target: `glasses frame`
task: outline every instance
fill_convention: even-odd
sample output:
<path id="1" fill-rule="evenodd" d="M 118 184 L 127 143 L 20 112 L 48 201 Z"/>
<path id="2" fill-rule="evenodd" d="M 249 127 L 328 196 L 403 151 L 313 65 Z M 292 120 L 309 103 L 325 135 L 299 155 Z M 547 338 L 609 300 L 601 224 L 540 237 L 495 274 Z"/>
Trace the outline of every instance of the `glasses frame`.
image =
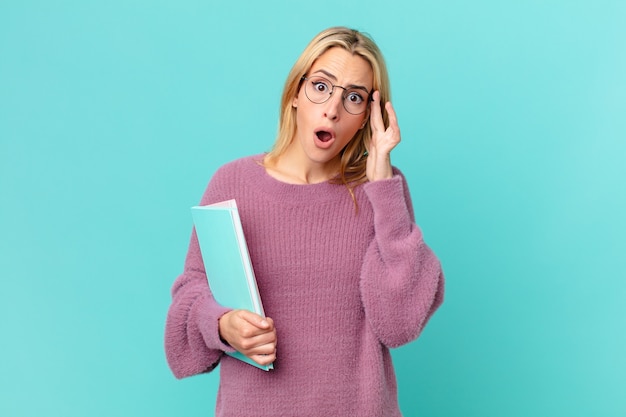
<path id="1" fill-rule="evenodd" d="M 344 90 L 342 94 L 342 104 L 344 108 L 349 114 L 354 115 L 360 115 L 368 111 L 368 107 L 369 103 L 373 101 L 373 94 L 374 90 L 368 92 L 364 87 L 356 87 L 348 88 L 338 85 L 333 84 L 331 81 L 326 78 L 321 76 L 316 75 L 312 77 L 301 76 L 301 82 L 305 82 L 310 80 L 312 78 L 319 78 L 328 82 L 331 87 L 330 91 L 327 96 L 324 100 L 320 102 L 314 101 L 308 96 L 306 84 L 304 85 L 304 89 L 305 95 L 309 101 L 315 104 L 322 104 L 328 101 L 332 96 L 334 92 L 336 87 L 340 88 Z M 346 95 L 349 90 L 361 90 L 367 93 L 366 105 L 364 110 L 358 113 L 353 113 L 346 108 L 346 103 L 345 101 Z"/>

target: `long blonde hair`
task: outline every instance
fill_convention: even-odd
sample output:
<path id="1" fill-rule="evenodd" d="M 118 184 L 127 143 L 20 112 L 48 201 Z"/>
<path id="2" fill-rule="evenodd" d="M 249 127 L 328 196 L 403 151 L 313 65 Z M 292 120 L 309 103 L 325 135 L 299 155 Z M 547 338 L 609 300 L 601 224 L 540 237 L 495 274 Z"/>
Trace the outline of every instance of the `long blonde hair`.
<path id="1" fill-rule="evenodd" d="M 383 55 L 373 40 L 368 36 L 356 30 L 344 27 L 332 27 L 321 32 L 309 43 L 293 66 L 286 80 L 281 101 L 281 110 L 278 135 L 273 148 L 265 157 L 265 164 L 272 164 L 285 152 L 295 137 L 297 127 L 296 120 L 296 109 L 292 105 L 293 98 L 297 96 L 301 86 L 302 80 L 319 57 L 330 48 L 339 47 L 353 54 L 364 58 L 371 66 L 373 73 L 373 91 L 378 90 L 380 94 L 381 109 L 385 126 L 388 127 L 388 118 L 383 104 L 390 100 L 390 89 L 388 75 Z M 339 177 L 331 181 L 345 184 L 353 197 L 352 188 L 357 185 L 366 181 L 366 169 L 367 153 L 371 139 L 371 133 L 370 120 L 368 115 L 365 126 L 359 130 L 341 153 L 341 159 Z"/>

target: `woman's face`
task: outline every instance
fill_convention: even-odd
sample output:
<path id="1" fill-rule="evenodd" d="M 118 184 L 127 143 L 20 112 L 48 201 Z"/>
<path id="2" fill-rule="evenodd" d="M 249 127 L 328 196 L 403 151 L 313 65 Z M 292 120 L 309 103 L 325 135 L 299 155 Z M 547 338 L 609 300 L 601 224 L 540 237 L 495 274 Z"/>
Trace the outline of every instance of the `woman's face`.
<path id="1" fill-rule="evenodd" d="M 335 164 L 339 163 L 341 151 L 364 125 L 369 114 L 369 110 L 357 115 L 347 111 L 343 103 L 345 90 L 339 86 L 364 93 L 358 97 L 347 95 L 346 100 L 357 100 L 362 99 L 366 101 L 365 108 L 369 109 L 368 94 L 372 90 L 373 80 L 373 73 L 369 62 L 358 55 L 354 55 L 342 48 L 334 47 L 325 52 L 316 60 L 306 76 L 310 79 L 317 76 L 322 77 L 329 81 L 332 85 L 311 84 L 311 81 L 304 80 L 297 96 L 292 100 L 292 105 L 296 110 L 296 136 L 290 147 L 295 147 L 302 163 L 306 163 L 320 166 L 324 168 L 335 168 Z M 330 89 L 334 85 L 333 93 L 325 102 L 318 104 L 311 101 L 305 92 L 305 87 L 307 83 L 321 90 Z"/>

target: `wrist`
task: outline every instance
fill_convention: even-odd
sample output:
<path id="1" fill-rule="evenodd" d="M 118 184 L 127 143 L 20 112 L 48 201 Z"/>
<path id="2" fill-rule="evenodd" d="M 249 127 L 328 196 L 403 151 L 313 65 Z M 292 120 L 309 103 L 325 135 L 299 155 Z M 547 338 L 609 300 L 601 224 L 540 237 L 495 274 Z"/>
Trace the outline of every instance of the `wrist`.
<path id="1" fill-rule="evenodd" d="M 389 179 L 393 178 L 393 170 L 389 160 L 388 160 L 383 163 L 375 165 L 368 175 L 369 181 L 375 181 Z"/>
<path id="2" fill-rule="evenodd" d="M 218 318 L 218 325 L 217 327 L 218 331 L 218 335 L 220 342 L 229 347 L 231 347 L 231 346 L 227 339 L 224 335 L 225 334 L 225 330 L 224 330 L 226 325 L 225 320 L 227 320 L 227 315 L 231 312 L 229 311 L 219 317 Z"/>

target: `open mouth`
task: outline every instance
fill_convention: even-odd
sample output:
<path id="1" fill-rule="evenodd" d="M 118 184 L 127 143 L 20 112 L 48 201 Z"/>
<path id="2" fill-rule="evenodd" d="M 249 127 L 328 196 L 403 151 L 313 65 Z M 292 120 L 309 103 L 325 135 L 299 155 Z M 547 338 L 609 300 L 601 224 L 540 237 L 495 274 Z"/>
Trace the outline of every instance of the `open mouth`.
<path id="1" fill-rule="evenodd" d="M 333 134 L 331 132 L 323 130 L 319 130 L 321 131 L 316 131 L 315 133 L 318 139 L 322 142 L 327 142 L 331 140 L 333 138 Z"/>

